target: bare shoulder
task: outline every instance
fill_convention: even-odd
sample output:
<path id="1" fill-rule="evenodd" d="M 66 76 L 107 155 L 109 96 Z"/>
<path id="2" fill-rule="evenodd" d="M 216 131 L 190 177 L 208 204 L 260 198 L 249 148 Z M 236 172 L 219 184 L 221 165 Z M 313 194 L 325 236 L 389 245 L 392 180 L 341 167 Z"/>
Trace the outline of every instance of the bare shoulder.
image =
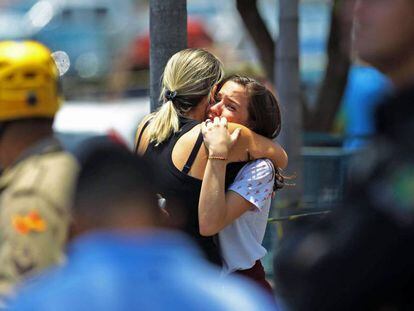
<path id="1" fill-rule="evenodd" d="M 201 130 L 201 124 L 197 124 L 199 125 L 194 126 L 191 130 L 184 134 L 178 141 L 178 143 L 181 143 L 185 141 L 192 141 L 197 139 L 199 134 Z"/>
<path id="2" fill-rule="evenodd" d="M 190 155 L 194 147 L 201 130 L 201 125 L 197 125 L 190 130 L 186 133 L 179 139 L 174 147 L 172 155 L 172 159 L 175 166 L 180 170 L 182 170 Z M 205 168 L 207 160 L 207 153 L 203 143 L 199 150 L 192 166 L 189 172 L 189 175 L 196 178 L 201 179 L 203 178 Z"/>
<path id="3" fill-rule="evenodd" d="M 194 127 L 189 131 L 180 137 L 176 143 L 173 150 L 173 158 L 177 155 L 188 157 L 191 152 L 200 133 L 201 127 L 201 125 L 197 125 Z"/>
<path id="4" fill-rule="evenodd" d="M 137 153 L 142 155 L 146 150 L 148 146 L 149 142 L 149 138 L 147 134 L 146 127 L 148 123 L 154 115 L 152 114 L 145 116 L 144 118 L 140 123 L 138 126 L 135 137 L 135 142 L 134 146 Z M 139 144 L 137 147 L 138 141 L 139 140 L 140 140 Z"/>

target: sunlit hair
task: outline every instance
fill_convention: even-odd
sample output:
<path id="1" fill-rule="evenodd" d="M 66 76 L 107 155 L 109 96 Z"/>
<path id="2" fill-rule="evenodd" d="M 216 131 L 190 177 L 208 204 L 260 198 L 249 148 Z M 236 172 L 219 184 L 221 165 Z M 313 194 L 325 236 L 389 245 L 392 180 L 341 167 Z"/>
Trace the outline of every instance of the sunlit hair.
<path id="1" fill-rule="evenodd" d="M 220 82 L 217 88 L 217 93 L 226 82 L 231 81 L 236 83 L 244 87 L 248 98 L 248 127 L 256 133 L 269 138 L 274 138 L 279 135 L 281 128 L 281 114 L 278 100 L 275 96 L 266 86 L 254 79 L 246 76 L 236 75 L 232 75 L 227 77 Z"/>
<path id="2" fill-rule="evenodd" d="M 202 49 L 185 49 L 173 55 L 167 63 L 163 75 L 160 99 L 163 103 L 159 109 L 152 116 L 152 120 L 148 127 L 148 134 L 151 142 L 155 142 L 159 144 L 166 140 L 172 134 L 179 130 L 179 116 L 185 116 L 189 111 L 195 107 L 205 98 L 210 95 L 212 89 L 223 77 L 224 73 L 222 63 L 212 54 Z"/>

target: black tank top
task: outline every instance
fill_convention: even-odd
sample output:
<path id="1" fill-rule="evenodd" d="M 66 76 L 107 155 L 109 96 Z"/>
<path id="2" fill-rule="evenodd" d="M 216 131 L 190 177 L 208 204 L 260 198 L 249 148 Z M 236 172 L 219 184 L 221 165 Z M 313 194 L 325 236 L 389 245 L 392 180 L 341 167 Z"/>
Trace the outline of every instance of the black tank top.
<path id="1" fill-rule="evenodd" d="M 220 266 L 222 262 L 219 249 L 218 240 L 216 236 L 205 237 L 200 235 L 199 231 L 198 214 L 198 204 L 202 181 L 188 175 L 187 174 L 191 167 L 199 149 L 203 143 L 201 133 L 185 166 L 182 172 L 175 167 L 172 160 L 172 152 L 175 145 L 178 140 L 200 122 L 182 117 L 180 117 L 180 130 L 171 136 L 164 142 L 156 146 L 154 142 L 149 144 L 145 152 L 144 157 L 156 163 L 159 170 L 159 181 L 160 193 L 167 201 L 167 209 L 174 223 L 178 223 L 181 228 L 194 239 L 204 252 L 208 260 Z M 227 164 L 226 177 L 226 187 L 233 181 L 237 173 L 246 162 Z M 137 143 L 139 146 L 140 137 Z"/>

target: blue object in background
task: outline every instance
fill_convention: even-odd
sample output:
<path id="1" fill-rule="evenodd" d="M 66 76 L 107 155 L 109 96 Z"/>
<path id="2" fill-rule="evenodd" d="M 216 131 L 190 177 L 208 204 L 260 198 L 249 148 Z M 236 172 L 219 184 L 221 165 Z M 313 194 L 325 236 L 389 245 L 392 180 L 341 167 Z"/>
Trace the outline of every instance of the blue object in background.
<path id="1" fill-rule="evenodd" d="M 64 311 L 115 310 L 119 311 L 142 310 L 215 310 L 255 310 L 260 311 L 277 310 L 271 298 L 246 280 L 236 277 L 220 278 L 220 270 L 205 261 L 192 243 L 180 234 L 166 231 L 158 231 L 153 230 L 147 232 L 141 231 L 132 232 L 112 231 L 104 231 L 86 234 L 76 240 L 71 246 L 67 265 L 34 279 L 18 294 L 16 300 L 10 304 L 10 310 L 25 310 L 38 311 L 57 310 Z"/>
<path id="2" fill-rule="evenodd" d="M 348 82 L 343 99 L 342 108 L 345 115 L 345 132 L 346 138 L 343 145 L 347 149 L 357 149 L 364 146 L 375 132 L 375 110 L 377 106 L 391 91 L 391 83 L 388 78 L 373 67 L 358 65 L 353 65 L 350 70 L 348 78 Z"/>

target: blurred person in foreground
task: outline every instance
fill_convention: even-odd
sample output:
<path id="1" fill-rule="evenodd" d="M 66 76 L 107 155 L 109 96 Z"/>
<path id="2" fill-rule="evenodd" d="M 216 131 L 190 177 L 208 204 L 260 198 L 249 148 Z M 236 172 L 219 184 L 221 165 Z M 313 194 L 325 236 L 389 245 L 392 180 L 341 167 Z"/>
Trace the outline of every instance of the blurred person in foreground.
<path id="1" fill-rule="evenodd" d="M 156 184 L 154 180 L 156 175 L 150 163 L 132 154 L 122 147 L 111 144 L 102 144 L 83 157 L 83 163 L 76 190 L 73 210 L 76 236 L 69 248 L 68 264 L 28 282 L 11 305 L 11 310 L 206 310 L 274 310 L 274 306 L 265 295 L 251 285 L 239 279 L 218 280 L 219 271 L 200 257 L 198 250 L 183 234 L 161 228 L 160 222 L 161 217 L 156 198 Z"/>
<path id="2" fill-rule="evenodd" d="M 59 73 L 50 51 L 44 46 L 38 43 L 29 41 L 19 42 L 0 42 L 0 165 L 4 170 L 0 178 L 0 298 L 10 295 L 14 287 L 22 278 L 59 263 L 64 259 L 63 253 L 70 219 L 69 207 L 78 166 L 73 157 L 64 151 L 53 135 L 52 125 L 54 117 L 59 108 L 61 100 L 58 85 Z"/>
<path id="3" fill-rule="evenodd" d="M 374 144 L 364 152 L 363 158 L 355 169 L 346 202 L 343 207 L 336 209 L 330 217 L 311 228 L 303 228 L 286 239 L 275 261 L 277 287 L 289 310 L 414 310 L 414 145 L 413 141 L 414 125 L 414 0 L 358 0 L 355 7 L 355 46 L 360 58 L 376 67 L 390 78 L 396 91 L 378 107 L 376 118 L 377 135 Z"/>

